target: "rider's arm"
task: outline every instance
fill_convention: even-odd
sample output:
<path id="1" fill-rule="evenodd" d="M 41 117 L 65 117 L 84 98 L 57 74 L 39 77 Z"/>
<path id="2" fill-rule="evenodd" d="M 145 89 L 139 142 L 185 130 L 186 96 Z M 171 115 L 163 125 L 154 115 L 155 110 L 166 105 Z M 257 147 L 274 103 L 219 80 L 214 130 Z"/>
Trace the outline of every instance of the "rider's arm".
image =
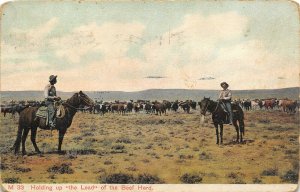
<path id="1" fill-rule="evenodd" d="M 231 100 L 232 95 L 231 92 L 232 91 L 228 91 L 227 95 L 222 98 L 226 100 Z"/>

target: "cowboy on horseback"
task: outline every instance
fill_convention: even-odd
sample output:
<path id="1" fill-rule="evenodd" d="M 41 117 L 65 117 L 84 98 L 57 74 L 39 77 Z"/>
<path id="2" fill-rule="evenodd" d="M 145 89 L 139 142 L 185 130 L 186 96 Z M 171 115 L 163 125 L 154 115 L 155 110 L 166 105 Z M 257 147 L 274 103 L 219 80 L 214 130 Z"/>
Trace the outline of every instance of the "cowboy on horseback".
<path id="1" fill-rule="evenodd" d="M 229 116 L 229 124 L 232 125 L 233 117 L 232 109 L 231 105 L 231 101 L 232 95 L 231 90 L 228 89 L 229 85 L 225 82 L 223 82 L 220 84 L 223 89 L 220 93 L 219 97 L 219 101 L 224 104 L 227 112 L 228 110 Z"/>
<path id="2" fill-rule="evenodd" d="M 57 97 L 56 93 L 56 89 L 54 85 L 57 83 L 57 76 L 53 75 L 52 74 L 49 78 L 49 80 L 50 84 L 47 84 L 44 90 L 45 104 L 46 105 L 48 109 L 48 113 L 49 125 L 51 130 L 55 128 L 56 127 L 55 112 L 55 104 L 54 106 L 55 101 L 59 101 L 60 99 L 60 97 Z"/>

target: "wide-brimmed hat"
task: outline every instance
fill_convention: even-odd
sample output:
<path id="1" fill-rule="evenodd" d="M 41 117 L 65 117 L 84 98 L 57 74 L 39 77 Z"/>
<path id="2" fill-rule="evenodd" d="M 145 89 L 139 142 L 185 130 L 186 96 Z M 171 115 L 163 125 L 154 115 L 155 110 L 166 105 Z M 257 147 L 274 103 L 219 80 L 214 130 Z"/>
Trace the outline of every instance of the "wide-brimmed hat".
<path id="1" fill-rule="evenodd" d="M 225 86 L 229 87 L 228 83 L 224 82 L 223 82 L 220 84 L 222 88 L 223 85 L 227 85 Z"/>
<path id="2" fill-rule="evenodd" d="M 51 75 L 49 78 L 49 82 L 50 82 L 54 81 L 57 77 L 57 75 Z"/>

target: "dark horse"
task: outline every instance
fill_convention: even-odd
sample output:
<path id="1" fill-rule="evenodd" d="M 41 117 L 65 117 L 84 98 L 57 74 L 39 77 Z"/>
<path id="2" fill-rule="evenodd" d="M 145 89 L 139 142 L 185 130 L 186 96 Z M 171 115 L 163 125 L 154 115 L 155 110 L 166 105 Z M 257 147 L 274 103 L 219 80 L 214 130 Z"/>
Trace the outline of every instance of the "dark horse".
<path id="1" fill-rule="evenodd" d="M 42 129 L 49 130 L 51 129 L 46 125 L 46 119 L 42 118 L 36 117 L 36 113 L 39 107 L 30 107 L 25 109 L 20 113 L 18 129 L 17 136 L 15 143 L 13 147 L 15 150 L 15 154 L 17 154 L 19 150 L 21 142 L 22 140 L 22 155 L 26 155 L 25 144 L 26 139 L 30 130 L 31 130 L 31 140 L 36 152 L 40 154 L 41 153 L 36 143 L 36 135 L 38 127 Z M 76 114 L 78 106 L 83 105 L 91 106 L 95 103 L 86 95 L 81 91 L 75 94 L 65 102 L 63 104 L 65 111 L 65 116 L 61 118 L 57 118 L 56 123 L 56 128 L 59 132 L 58 153 L 61 153 L 61 147 L 63 139 L 68 127 L 71 125 L 73 117 Z"/>
<path id="2" fill-rule="evenodd" d="M 216 130 L 217 141 L 216 144 L 222 144 L 223 142 L 223 126 L 227 121 L 227 113 L 222 107 L 220 102 L 216 102 L 204 97 L 199 103 L 200 107 L 200 111 L 202 115 L 206 115 L 206 112 L 210 112 L 212 115 L 212 120 Z M 233 124 L 236 130 L 237 134 L 236 142 L 243 142 L 243 136 L 245 131 L 244 126 L 244 114 L 241 108 L 238 104 L 232 104 L 233 116 Z M 219 140 L 219 131 L 218 126 L 220 126 L 220 143 Z"/>

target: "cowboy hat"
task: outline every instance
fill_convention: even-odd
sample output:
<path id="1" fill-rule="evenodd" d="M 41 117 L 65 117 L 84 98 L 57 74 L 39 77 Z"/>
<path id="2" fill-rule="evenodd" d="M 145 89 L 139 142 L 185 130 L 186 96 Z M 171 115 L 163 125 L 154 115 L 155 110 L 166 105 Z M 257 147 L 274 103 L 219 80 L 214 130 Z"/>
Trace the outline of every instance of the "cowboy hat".
<path id="1" fill-rule="evenodd" d="M 57 77 L 57 75 L 51 75 L 49 78 L 49 82 L 50 82 L 54 81 Z"/>
<path id="2" fill-rule="evenodd" d="M 220 84 L 222 88 L 223 85 L 226 85 L 228 87 L 230 86 L 225 82 L 223 82 Z"/>

